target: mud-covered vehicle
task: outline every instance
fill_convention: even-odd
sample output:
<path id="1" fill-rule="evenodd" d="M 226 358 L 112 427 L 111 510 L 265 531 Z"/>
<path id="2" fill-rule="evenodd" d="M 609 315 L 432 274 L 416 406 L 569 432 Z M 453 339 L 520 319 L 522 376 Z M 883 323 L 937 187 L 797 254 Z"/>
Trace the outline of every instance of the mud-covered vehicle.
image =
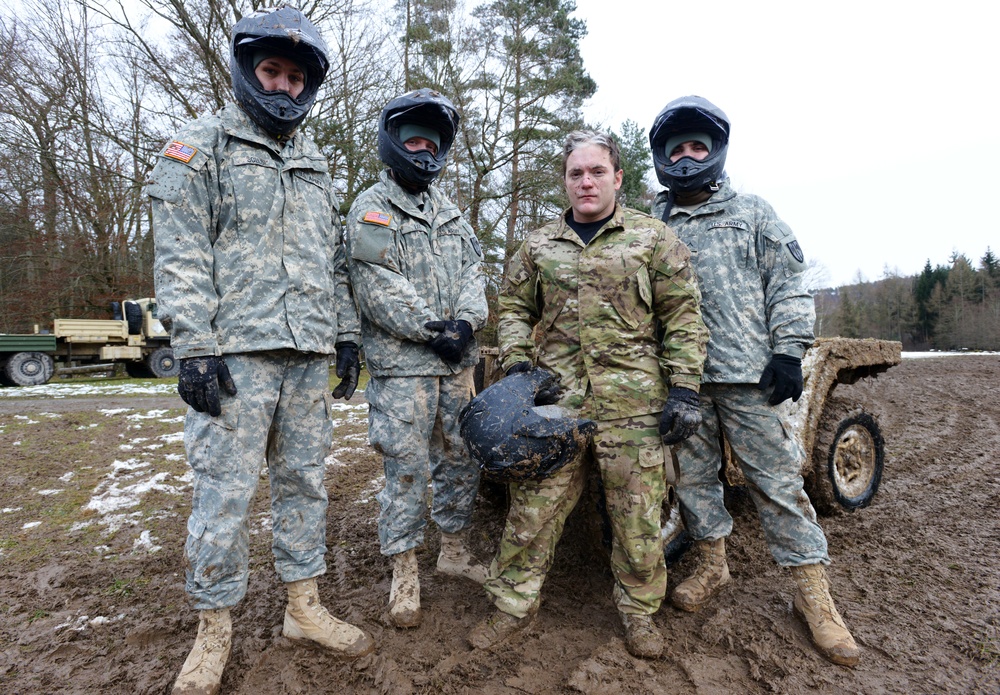
<path id="1" fill-rule="evenodd" d="M 806 490 L 817 512 L 826 515 L 863 508 L 870 504 L 878 490 L 883 475 L 885 447 L 877 416 L 871 404 L 854 401 L 848 396 L 835 392 L 838 385 L 849 385 L 884 372 L 901 361 L 901 342 L 867 339 L 828 338 L 817 340 L 803 358 L 803 393 L 797 402 L 787 401 L 779 407 L 787 407 L 794 433 L 806 453 L 802 472 Z M 677 478 L 678 466 L 675 455 L 667 471 L 670 484 L 664 506 L 664 530 L 668 558 L 676 559 L 688 544 L 679 505 L 673 486 Z M 729 487 L 738 488 L 746 482 L 731 454 L 728 444 L 723 438 L 720 475 Z M 484 349 L 477 385 L 487 384 L 498 377 L 495 350 Z M 598 475 L 591 476 L 592 508 L 603 511 L 603 498 Z M 603 524 L 605 542 L 610 540 L 607 524 Z"/>
<path id="2" fill-rule="evenodd" d="M 863 508 L 870 504 L 878 490 L 883 475 L 885 451 L 884 441 L 873 406 L 835 392 L 837 385 L 851 385 L 864 378 L 874 377 L 901 362 L 901 342 L 870 339 L 827 338 L 817 340 L 804 356 L 802 364 L 804 382 L 802 395 L 797 402 L 787 401 L 781 407 L 786 407 L 796 436 L 806 453 L 802 471 L 806 492 L 818 513 L 826 515 Z M 668 558 L 676 558 L 685 549 L 687 542 L 678 502 L 671 485 L 664 506 L 664 530 Z M 722 446 L 723 458 L 720 475 L 728 486 L 736 488 L 747 484 L 723 436 Z M 668 470 L 668 476 L 676 480 L 677 462 L 674 456 L 673 471 Z"/>

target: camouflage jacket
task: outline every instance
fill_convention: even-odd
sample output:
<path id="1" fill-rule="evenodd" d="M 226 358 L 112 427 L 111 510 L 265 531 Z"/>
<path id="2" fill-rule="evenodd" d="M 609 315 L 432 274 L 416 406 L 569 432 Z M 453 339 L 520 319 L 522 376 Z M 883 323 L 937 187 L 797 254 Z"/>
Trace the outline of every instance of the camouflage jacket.
<path id="1" fill-rule="evenodd" d="M 154 276 L 159 317 L 170 327 L 172 347 L 177 358 L 289 348 L 304 352 L 331 354 L 337 341 L 358 341 L 359 325 L 346 270 L 337 202 L 324 155 L 300 131 L 283 148 L 248 118 L 235 104 L 228 104 L 216 114 L 194 120 L 181 129 L 160 152 L 146 189 L 152 204 L 155 251 Z"/>
<path id="2" fill-rule="evenodd" d="M 459 365 L 447 363 L 425 344 L 439 333 L 424 328 L 426 322 L 440 320 L 466 320 L 475 331 L 485 325 L 488 312 L 481 266 L 483 255 L 475 233 L 454 204 L 434 185 L 424 194 L 409 194 L 383 171 L 379 182 L 359 195 L 351 207 L 346 224 L 347 262 L 361 317 L 361 330 L 367 368 L 373 376 L 425 376 L 453 374 L 478 363 L 479 353 L 475 338 L 466 348 Z"/>
<path id="3" fill-rule="evenodd" d="M 813 341 L 815 314 L 813 300 L 802 284 L 803 254 L 790 228 L 780 220 L 770 205 L 758 196 L 735 193 L 727 181 L 706 202 L 692 208 L 673 207 L 668 224 L 690 248 L 702 296 L 702 314 L 711 334 L 703 381 L 718 383 L 757 383 L 773 353 L 801 357 Z M 668 198 L 665 190 L 654 201 L 653 216 L 660 217 Z"/>
<path id="4" fill-rule="evenodd" d="M 614 215 L 586 246 L 565 221 L 565 215 L 531 233 L 511 260 L 500 298 L 500 362 L 505 369 L 525 359 L 557 374 L 566 390 L 561 403 L 580 412 L 581 416 L 604 420 L 661 412 L 669 386 L 682 386 L 698 392 L 708 336 L 699 311 L 700 296 L 693 271 L 689 266 L 689 251 L 663 223 L 640 212 L 616 206 Z"/>

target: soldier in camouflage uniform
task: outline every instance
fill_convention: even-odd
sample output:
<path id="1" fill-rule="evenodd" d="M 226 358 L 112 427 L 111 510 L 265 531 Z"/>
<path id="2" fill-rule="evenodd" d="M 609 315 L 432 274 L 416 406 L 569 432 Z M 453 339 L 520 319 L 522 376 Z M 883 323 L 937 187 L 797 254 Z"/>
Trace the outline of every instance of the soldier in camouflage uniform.
<path id="1" fill-rule="evenodd" d="M 198 638 L 175 684 L 174 693 L 215 693 L 232 644 L 229 609 L 244 597 L 248 581 L 249 510 L 265 463 L 271 490 L 275 568 L 289 595 L 284 622 L 285 637 L 315 641 L 342 657 L 354 658 L 371 652 L 375 644 L 364 631 L 333 618 L 319 602 L 315 578 L 325 572 L 327 494 L 324 485 L 324 461 L 332 444 L 328 383 L 329 357 L 336 348 L 344 380 L 338 394 L 348 398 L 357 382 L 358 320 L 348 281 L 335 195 L 324 156 L 296 127 L 308 111 L 327 69 L 325 46 L 315 27 L 297 10 L 286 6 L 249 15 L 233 27 L 232 68 L 235 103 L 185 125 L 161 151 L 147 187 L 152 206 L 156 257 L 154 271 L 160 317 L 170 329 L 173 352 L 180 359 L 179 393 L 190 406 L 185 423 L 185 449 L 194 474 L 192 511 L 188 522 L 186 588 L 200 614 Z"/>
<path id="2" fill-rule="evenodd" d="M 794 609 L 807 623 L 820 652 L 837 664 L 855 665 L 859 651 L 830 597 L 824 566 L 829 563 L 826 539 L 803 487 L 800 473 L 804 455 L 781 403 L 802 393 L 801 357 L 813 342 L 814 304 L 803 284 L 804 257 L 794 235 L 766 201 L 754 195 L 736 194 L 723 173 L 729 134 L 729 120 L 720 109 L 701 97 L 683 97 L 668 104 L 658 116 L 649 134 L 658 180 L 669 188 L 657 196 L 652 214 L 664 220 L 692 250 L 692 261 L 703 297 L 702 310 L 711 335 L 700 395 L 703 425 L 678 451 L 680 470 L 678 492 L 687 529 L 695 540 L 700 562 L 692 575 L 673 590 L 670 601 L 685 611 L 696 611 L 731 580 L 725 556 L 725 539 L 732 531 L 732 519 L 725 507 L 719 474 L 722 460 L 720 436 L 724 434 L 749 485 L 772 555 L 777 563 L 791 568 L 798 588 Z"/>
<path id="3" fill-rule="evenodd" d="M 458 209 L 433 182 L 441 172 L 455 136 L 459 115 L 449 100 L 438 92 L 421 88 L 391 100 L 383 110 L 379 125 L 379 155 L 386 167 L 378 183 L 359 195 L 348 214 L 346 234 L 348 265 L 360 312 L 362 341 L 371 378 L 365 394 L 369 403 L 369 442 L 384 457 L 385 487 L 377 496 L 381 508 L 378 524 L 381 553 L 393 558 L 393 577 L 389 600 L 389 617 L 397 627 L 416 627 L 421 621 L 416 548 L 423 544 L 427 510 L 427 487 L 431 485 L 431 518 L 442 531 L 437 571 L 467 578 L 482 584 L 486 568 L 472 560 L 465 544 L 479 482 L 479 469 L 468 455 L 459 432 L 459 414 L 473 393 L 473 370 L 480 357 L 474 332 L 485 324 L 488 312 L 481 268 L 482 252 L 475 234 Z"/>
<path id="4" fill-rule="evenodd" d="M 558 219 L 531 233 L 511 261 L 500 299 L 500 361 L 509 374 L 525 369 L 532 363 L 559 376 L 565 390 L 558 404 L 598 423 L 586 454 L 544 479 L 510 484 L 511 504 L 506 527 L 485 586 L 498 610 L 475 628 L 468 639 L 477 648 L 490 647 L 524 628 L 538 611 L 540 592 L 565 521 L 583 492 L 587 467 L 596 464 L 602 477 L 613 534 L 611 565 L 615 578 L 613 596 L 625 627 L 627 649 L 639 657 L 657 658 L 663 651 L 663 638 L 652 619 L 665 594 L 667 578 L 661 533 L 661 507 L 666 492 L 665 443 L 676 442 L 693 432 L 689 402 L 697 398 L 708 335 L 699 312 L 700 297 L 686 248 L 664 224 L 642 213 L 621 207 L 614 201 L 623 176 L 617 144 L 605 133 L 578 130 L 569 136 L 564 146 L 563 175 L 571 207 Z"/>

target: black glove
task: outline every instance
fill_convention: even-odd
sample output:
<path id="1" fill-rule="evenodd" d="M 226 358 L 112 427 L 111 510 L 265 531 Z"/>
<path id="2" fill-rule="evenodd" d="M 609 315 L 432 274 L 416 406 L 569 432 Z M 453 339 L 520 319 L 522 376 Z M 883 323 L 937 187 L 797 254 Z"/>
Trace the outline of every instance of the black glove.
<path id="1" fill-rule="evenodd" d="M 509 368 L 507 369 L 505 374 L 509 376 L 516 373 L 520 373 L 528 371 L 532 368 L 531 362 L 527 361 L 522 361 L 514 364 Z"/>
<path id="2" fill-rule="evenodd" d="M 545 372 L 551 377 L 541 384 L 535 396 L 534 403 L 539 406 L 553 405 L 557 403 L 565 391 L 557 376 L 551 373 Z"/>
<path id="3" fill-rule="evenodd" d="M 669 394 L 660 419 L 659 430 L 663 443 L 669 445 L 677 444 L 693 435 L 701 425 L 702 419 L 698 393 L 683 387 L 674 387 L 669 389 Z"/>
<path id="4" fill-rule="evenodd" d="M 214 418 L 222 413 L 219 389 L 220 384 L 227 394 L 233 396 L 237 395 L 237 389 L 225 362 L 221 357 L 207 356 L 180 359 L 178 382 L 178 392 L 183 401 L 199 412 L 206 412 Z"/>
<path id="5" fill-rule="evenodd" d="M 342 380 L 332 391 L 333 398 L 341 398 L 348 400 L 352 397 L 357 387 L 360 373 L 360 362 L 358 346 L 352 342 L 336 343 L 336 375 Z"/>
<path id="6" fill-rule="evenodd" d="M 773 384 L 774 388 L 768 402 L 772 406 L 777 405 L 790 398 L 794 401 L 798 401 L 803 389 L 803 378 L 800 358 L 775 353 L 762 373 L 757 388 L 763 391 Z"/>
<path id="7" fill-rule="evenodd" d="M 439 335 L 428 341 L 427 345 L 440 357 L 447 362 L 456 364 L 461 361 L 463 351 L 473 337 L 473 330 L 470 323 L 464 320 L 451 320 L 447 321 L 433 321 L 425 323 L 424 327 L 429 330 L 440 331 Z"/>

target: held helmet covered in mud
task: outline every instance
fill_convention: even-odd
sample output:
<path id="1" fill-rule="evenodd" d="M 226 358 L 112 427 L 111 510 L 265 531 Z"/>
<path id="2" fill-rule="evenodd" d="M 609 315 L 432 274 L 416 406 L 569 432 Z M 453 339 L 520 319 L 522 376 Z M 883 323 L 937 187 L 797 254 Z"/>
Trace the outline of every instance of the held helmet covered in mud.
<path id="1" fill-rule="evenodd" d="M 443 170 L 448 153 L 454 141 L 460 117 L 452 102 L 439 92 L 426 88 L 411 91 L 388 102 L 381 113 L 378 132 L 378 150 L 381 161 L 406 183 L 418 188 L 425 188 L 437 178 Z M 440 135 L 440 141 L 435 155 L 426 150 L 412 152 L 406 149 L 400 137 L 400 125 L 414 125 L 434 131 Z"/>
<path id="2" fill-rule="evenodd" d="M 230 58 L 234 98 L 243 109 L 261 128 L 274 135 L 289 136 L 304 119 L 315 101 L 320 86 L 324 80 L 329 66 L 326 45 L 315 26 L 297 9 L 287 4 L 276 8 L 258 11 L 243 17 L 233 26 Z M 255 73 L 254 57 L 262 52 L 287 58 L 300 67 L 305 77 L 304 89 L 296 98 L 281 90 L 268 91 L 264 89 Z"/>
<path id="3" fill-rule="evenodd" d="M 660 183 L 675 193 L 693 193 L 711 188 L 723 179 L 730 132 L 730 122 L 725 113 L 706 99 L 698 96 L 686 96 L 674 100 L 667 104 L 654 121 L 649 136 L 655 171 Z M 708 134 L 712 141 L 709 154 L 702 162 L 689 157 L 682 157 L 676 162 L 670 162 L 670 152 L 666 151 L 667 142 L 676 136 L 693 133 Z"/>
<path id="4" fill-rule="evenodd" d="M 497 482 L 515 482 L 530 479 L 544 479 L 574 459 L 588 443 L 597 426 L 592 420 L 576 418 L 568 409 L 555 405 L 536 405 L 536 398 L 541 393 L 551 393 L 557 378 L 545 370 L 534 368 L 527 371 L 512 374 L 482 391 L 463 410 L 460 417 L 460 432 L 472 457 L 478 463 L 484 476 Z"/>

